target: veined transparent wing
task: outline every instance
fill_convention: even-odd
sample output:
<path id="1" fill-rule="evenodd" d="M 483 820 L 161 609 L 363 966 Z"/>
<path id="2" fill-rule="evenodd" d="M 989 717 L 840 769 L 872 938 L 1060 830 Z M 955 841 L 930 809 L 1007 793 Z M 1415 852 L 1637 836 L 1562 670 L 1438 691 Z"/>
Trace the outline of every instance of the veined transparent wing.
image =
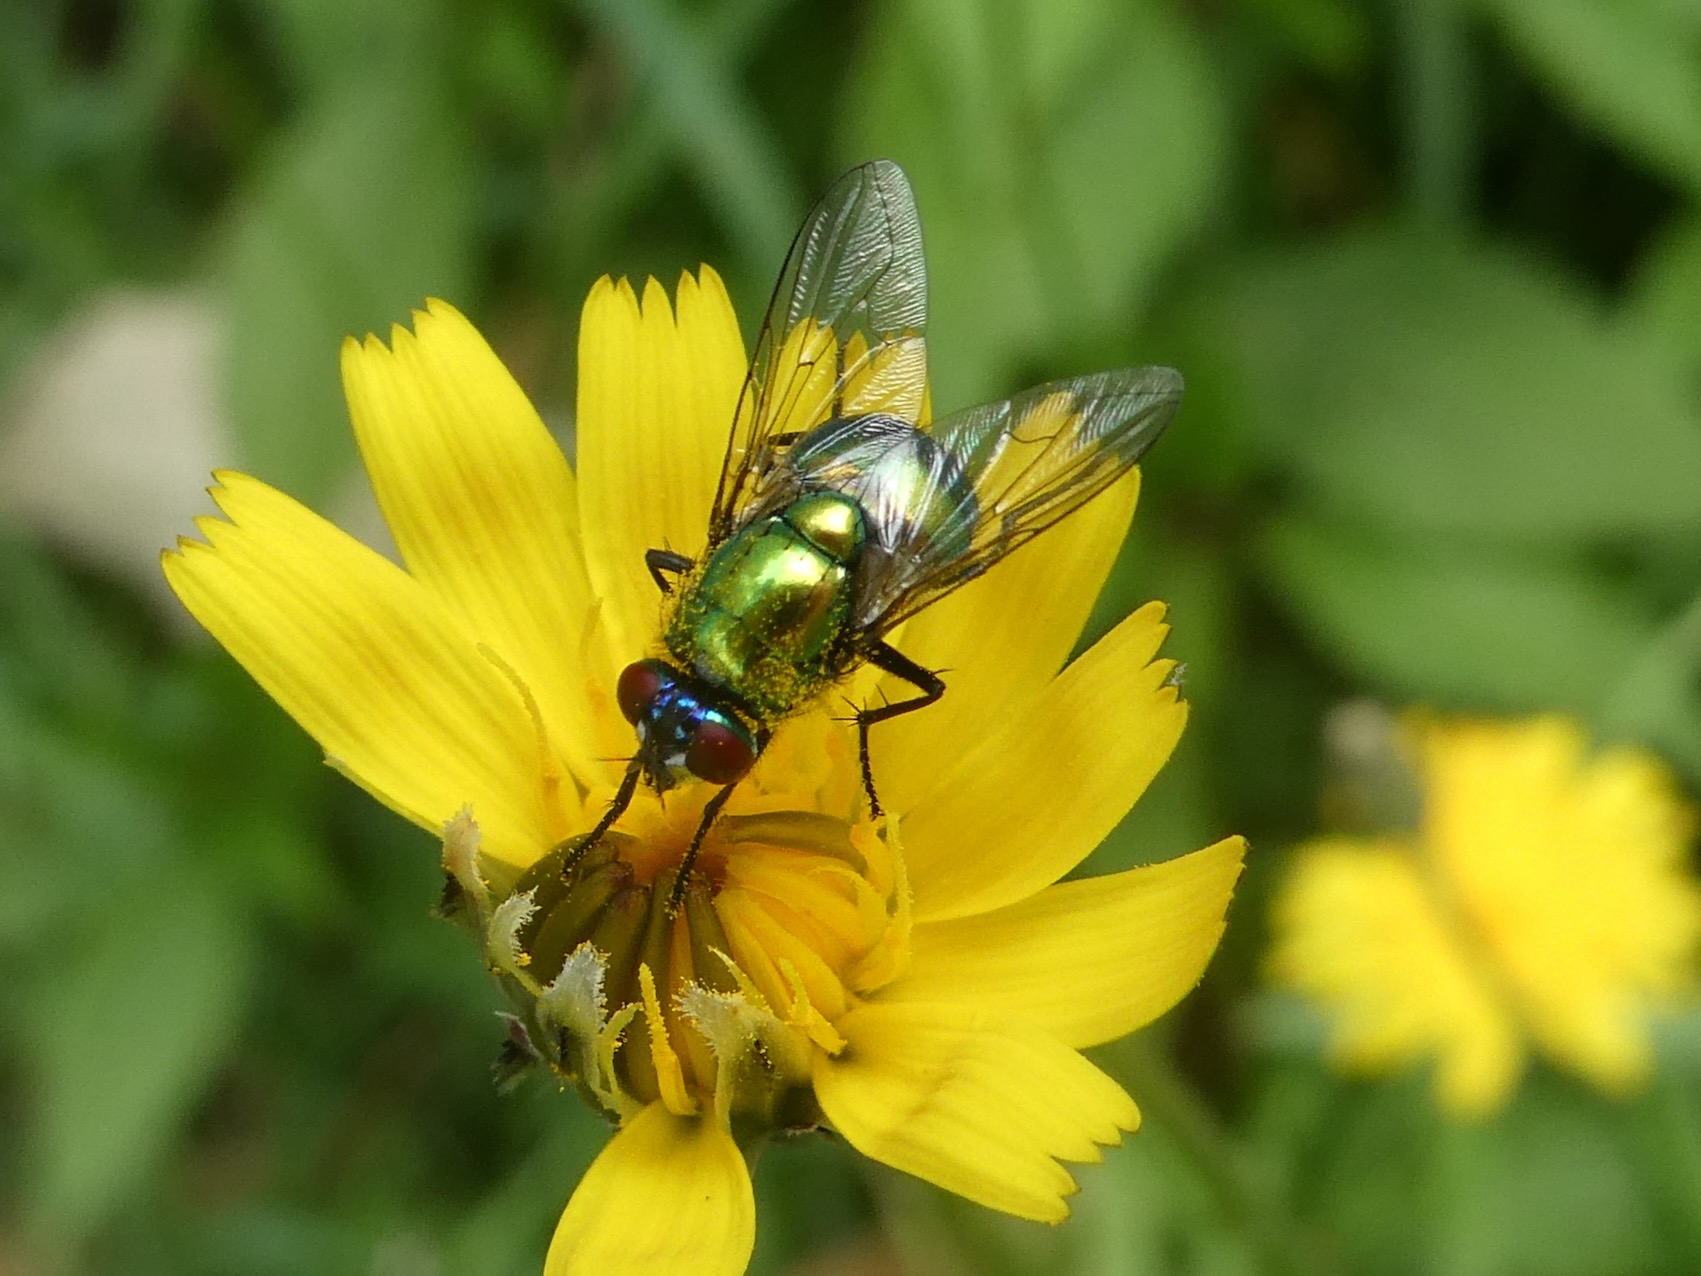
<path id="1" fill-rule="evenodd" d="M 881 634 L 973 578 L 1104 491 L 1138 462 L 1175 416 L 1184 386 L 1180 374 L 1171 368 L 1147 367 L 1094 374 L 1045 384 L 1006 400 L 968 409 L 937 422 L 926 433 L 898 430 L 894 421 L 884 442 L 871 442 L 841 476 L 809 473 L 809 456 L 796 457 L 804 478 L 854 492 L 870 520 L 870 554 L 854 622 L 863 633 Z"/>
<path id="2" fill-rule="evenodd" d="M 754 347 L 751 366 L 731 431 L 709 526 L 710 545 L 718 544 L 750 518 L 785 497 L 769 482 L 777 459 L 797 436 L 836 416 L 882 411 L 915 423 L 926 414 L 926 277 L 919 220 L 907 178 L 894 162 L 878 159 L 853 169 L 839 179 L 806 217 L 785 260 Z"/>

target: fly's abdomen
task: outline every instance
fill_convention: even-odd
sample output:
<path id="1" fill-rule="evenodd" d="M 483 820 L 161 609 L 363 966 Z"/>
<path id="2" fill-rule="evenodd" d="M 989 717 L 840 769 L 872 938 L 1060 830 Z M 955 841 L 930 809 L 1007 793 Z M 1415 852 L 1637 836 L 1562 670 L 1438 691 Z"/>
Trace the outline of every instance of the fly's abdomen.
<path id="1" fill-rule="evenodd" d="M 836 492 L 817 492 L 801 497 L 769 517 L 760 518 L 727 540 L 686 584 L 663 635 L 671 655 L 703 681 L 728 690 L 759 714 L 777 718 L 796 710 L 837 674 L 839 645 L 850 617 L 855 571 L 866 532 L 857 502 Z"/>

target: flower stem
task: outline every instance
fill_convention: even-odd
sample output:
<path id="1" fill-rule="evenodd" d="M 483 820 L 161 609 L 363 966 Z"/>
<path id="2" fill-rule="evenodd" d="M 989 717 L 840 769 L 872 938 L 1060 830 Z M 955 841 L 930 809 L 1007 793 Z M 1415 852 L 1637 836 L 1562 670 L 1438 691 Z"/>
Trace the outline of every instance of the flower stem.
<path id="1" fill-rule="evenodd" d="M 1156 1041 L 1137 1035 L 1104 1048 L 1101 1061 L 1132 1094 L 1143 1111 L 1145 1123 L 1166 1133 L 1192 1162 L 1217 1197 L 1225 1216 L 1238 1228 L 1264 1271 L 1289 1276 L 1333 1276 L 1336 1266 L 1334 1259 L 1295 1225 L 1278 1190 L 1248 1164 L 1243 1149 L 1237 1146 L 1196 1089 L 1178 1072 Z"/>

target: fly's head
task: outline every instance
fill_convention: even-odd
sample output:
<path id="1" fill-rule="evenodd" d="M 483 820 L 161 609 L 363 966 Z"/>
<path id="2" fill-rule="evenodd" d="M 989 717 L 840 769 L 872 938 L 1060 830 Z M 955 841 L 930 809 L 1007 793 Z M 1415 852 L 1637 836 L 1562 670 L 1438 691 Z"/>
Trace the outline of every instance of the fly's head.
<path id="1" fill-rule="evenodd" d="M 617 698 L 623 713 L 638 735 L 638 757 L 647 782 L 660 793 L 694 779 L 722 786 L 735 783 L 749 772 L 761 750 L 761 740 L 723 696 L 662 660 L 646 659 L 629 664 L 618 679 Z"/>

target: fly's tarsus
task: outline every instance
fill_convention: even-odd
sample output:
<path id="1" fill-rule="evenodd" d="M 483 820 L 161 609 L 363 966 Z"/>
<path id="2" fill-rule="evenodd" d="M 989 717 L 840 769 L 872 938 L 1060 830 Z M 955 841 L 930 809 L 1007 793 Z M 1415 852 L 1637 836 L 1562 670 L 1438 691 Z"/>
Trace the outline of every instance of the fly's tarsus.
<path id="1" fill-rule="evenodd" d="M 945 682 L 935 673 L 921 666 L 887 643 L 879 642 L 868 653 L 868 661 L 884 672 L 902 679 L 918 689 L 919 695 L 900 701 L 884 703 L 877 708 L 859 708 L 856 718 L 859 735 L 859 762 L 871 817 L 878 818 L 884 813 L 878 799 L 874 783 L 869 748 L 869 731 L 872 725 L 927 707 L 941 698 L 946 690 Z"/>
<path id="2" fill-rule="evenodd" d="M 563 877 L 568 876 L 591 850 L 599 843 L 629 806 L 634 796 L 642 771 L 641 757 L 635 756 L 630 761 L 617 791 L 609 806 L 592 830 L 564 858 L 561 871 Z"/>
<path id="3" fill-rule="evenodd" d="M 690 571 L 695 565 L 694 560 L 687 556 L 667 549 L 651 548 L 644 553 L 646 566 L 658 589 L 666 595 L 672 592 L 672 582 L 667 579 L 667 575 L 682 575 Z"/>
<path id="4" fill-rule="evenodd" d="M 671 917 L 677 915 L 683 905 L 687 886 L 695 860 L 710 828 L 737 786 L 736 783 L 724 786 L 705 806 L 697 828 L 682 860 L 670 891 L 667 906 L 667 915 Z"/>

